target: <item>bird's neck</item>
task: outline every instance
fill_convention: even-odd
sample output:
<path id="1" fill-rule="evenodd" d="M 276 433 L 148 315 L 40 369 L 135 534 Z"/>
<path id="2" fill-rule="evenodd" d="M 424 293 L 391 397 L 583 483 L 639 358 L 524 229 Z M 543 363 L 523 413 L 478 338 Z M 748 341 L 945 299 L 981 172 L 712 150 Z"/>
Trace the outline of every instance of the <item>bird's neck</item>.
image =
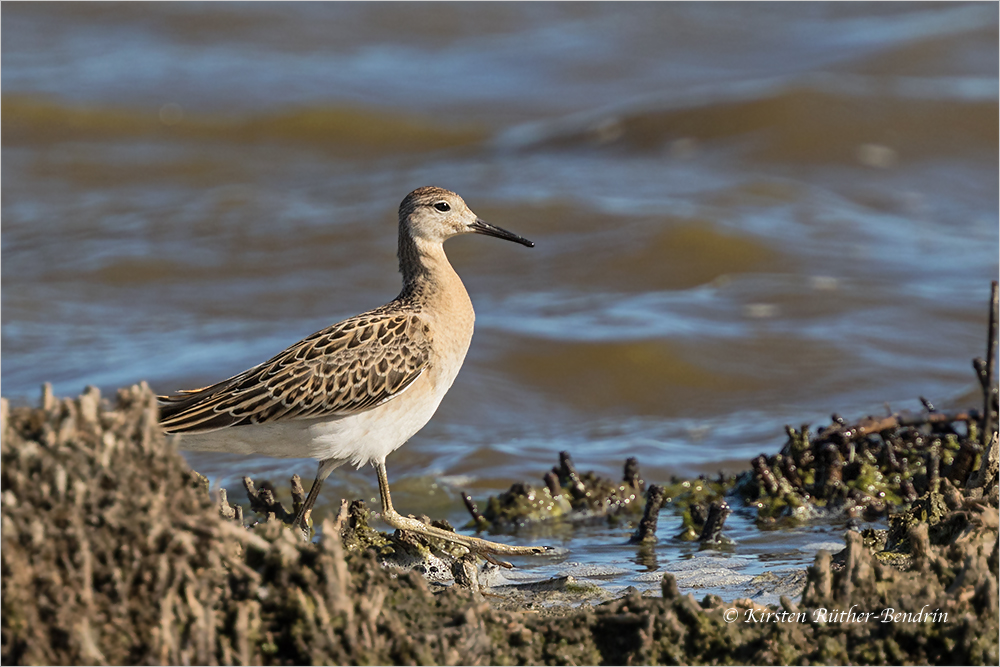
<path id="1" fill-rule="evenodd" d="M 470 298 L 461 280 L 450 264 L 440 242 L 433 243 L 401 236 L 399 254 L 401 272 L 403 276 L 403 290 L 398 298 L 409 302 L 419 311 L 424 322 L 431 327 L 437 344 L 432 353 L 432 363 L 437 370 L 431 377 L 430 382 L 444 391 L 450 386 L 462 364 L 470 344 L 474 328 L 475 314 Z"/>
<path id="2" fill-rule="evenodd" d="M 399 265 L 403 280 L 403 294 L 426 298 L 434 294 L 445 296 L 456 291 L 465 293 L 464 286 L 448 260 L 441 243 L 412 238 L 407 234 L 401 234 L 399 240 Z"/>

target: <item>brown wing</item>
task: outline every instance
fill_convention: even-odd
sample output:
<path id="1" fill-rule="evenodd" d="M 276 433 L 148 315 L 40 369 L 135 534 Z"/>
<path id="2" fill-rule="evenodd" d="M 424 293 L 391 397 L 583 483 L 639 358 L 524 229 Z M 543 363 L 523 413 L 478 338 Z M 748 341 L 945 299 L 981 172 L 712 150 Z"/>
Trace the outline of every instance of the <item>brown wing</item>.
<path id="1" fill-rule="evenodd" d="M 160 425 L 169 433 L 209 431 L 227 427 L 283 420 L 342 416 L 366 410 L 392 399 L 414 382 L 427 367 L 431 342 L 430 329 L 417 314 L 373 311 L 341 322 L 310 336 L 266 362 L 229 379 L 199 390 L 182 391 L 173 396 L 160 397 Z"/>

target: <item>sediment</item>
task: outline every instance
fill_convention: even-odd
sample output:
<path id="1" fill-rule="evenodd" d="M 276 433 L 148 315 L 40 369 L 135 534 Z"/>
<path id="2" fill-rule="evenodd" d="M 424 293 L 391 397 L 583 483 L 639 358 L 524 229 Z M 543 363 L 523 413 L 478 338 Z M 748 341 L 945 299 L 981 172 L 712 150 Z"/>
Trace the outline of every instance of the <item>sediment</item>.
<path id="1" fill-rule="evenodd" d="M 673 664 L 998 664 L 998 522 L 995 466 L 974 494 L 966 488 L 944 498 L 939 522 L 949 529 L 932 531 L 919 518 L 897 528 L 911 547 L 907 569 L 901 570 L 876 559 L 860 534 L 852 533 L 836 561 L 822 551 L 808 571 L 801 600 L 783 599 L 778 607 L 760 607 L 749 601 L 680 595 L 672 575 L 664 576 L 659 597 L 630 594 L 602 604 L 552 609 L 547 613 L 497 608 L 475 587 L 431 585 L 421 574 L 386 570 L 373 548 L 343 542 L 344 522 L 324 521 L 319 542 L 307 542 L 275 520 L 248 530 L 221 515 L 204 484 L 158 431 L 155 398 L 145 385 L 119 390 L 115 406 L 106 405 L 94 388 L 75 398 L 57 399 L 46 393 L 39 408 L 2 408 L 2 657 L 4 664 L 310 664 Z"/>

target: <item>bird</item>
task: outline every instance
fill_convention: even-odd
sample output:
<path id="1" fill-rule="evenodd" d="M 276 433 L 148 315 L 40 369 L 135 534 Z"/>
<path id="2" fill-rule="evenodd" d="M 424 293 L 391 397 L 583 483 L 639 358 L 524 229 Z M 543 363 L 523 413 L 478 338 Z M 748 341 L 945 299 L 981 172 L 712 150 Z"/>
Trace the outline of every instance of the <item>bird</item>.
<path id="1" fill-rule="evenodd" d="M 316 479 L 292 522 L 308 535 L 307 521 L 325 480 L 334 469 L 349 462 L 359 468 L 370 463 L 377 473 L 384 522 L 392 527 L 456 543 L 493 561 L 493 555 L 532 555 L 550 552 L 552 547 L 512 546 L 440 529 L 399 514 L 392 505 L 385 463 L 386 457 L 405 443 L 430 420 L 461 369 L 472 339 L 475 315 L 470 297 L 444 251 L 443 244 L 448 238 L 472 232 L 534 247 L 533 241 L 481 220 L 457 193 L 438 187 L 421 187 L 407 194 L 398 210 L 398 257 L 403 286 L 398 296 L 387 304 L 323 328 L 266 361 L 232 377 L 203 388 L 159 396 L 160 424 L 166 434 L 182 434 L 180 446 L 186 450 L 226 452 L 273 457 L 310 458 L 318 460 Z"/>

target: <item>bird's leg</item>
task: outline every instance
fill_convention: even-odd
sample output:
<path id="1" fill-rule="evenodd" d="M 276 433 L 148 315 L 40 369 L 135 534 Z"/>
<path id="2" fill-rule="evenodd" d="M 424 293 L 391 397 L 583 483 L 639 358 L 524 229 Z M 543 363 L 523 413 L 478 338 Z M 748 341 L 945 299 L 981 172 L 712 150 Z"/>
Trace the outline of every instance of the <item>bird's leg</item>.
<path id="1" fill-rule="evenodd" d="M 402 516 L 395 511 L 392 505 L 384 462 L 376 460 L 373 464 L 377 472 L 383 512 L 383 521 L 394 528 L 413 532 L 465 546 L 472 553 L 504 555 L 539 555 L 552 551 L 551 547 L 529 547 L 511 546 L 464 535 L 427 525 L 415 519 Z M 512 567 L 509 563 L 499 562 L 506 567 Z"/>
<path id="2" fill-rule="evenodd" d="M 305 501 L 299 509 L 291 525 L 300 529 L 308 541 L 309 529 L 308 523 L 309 515 L 318 497 L 320 491 L 323 485 L 324 479 L 317 475 L 311 487 L 308 495 Z"/>
<path id="3" fill-rule="evenodd" d="M 309 515 L 319 495 L 326 477 L 336 468 L 344 462 L 333 459 L 328 459 L 319 462 L 317 474 L 306 499 L 299 509 L 292 523 L 292 527 L 297 527 L 302 530 L 305 538 L 308 542 L 310 535 L 308 523 Z"/>

